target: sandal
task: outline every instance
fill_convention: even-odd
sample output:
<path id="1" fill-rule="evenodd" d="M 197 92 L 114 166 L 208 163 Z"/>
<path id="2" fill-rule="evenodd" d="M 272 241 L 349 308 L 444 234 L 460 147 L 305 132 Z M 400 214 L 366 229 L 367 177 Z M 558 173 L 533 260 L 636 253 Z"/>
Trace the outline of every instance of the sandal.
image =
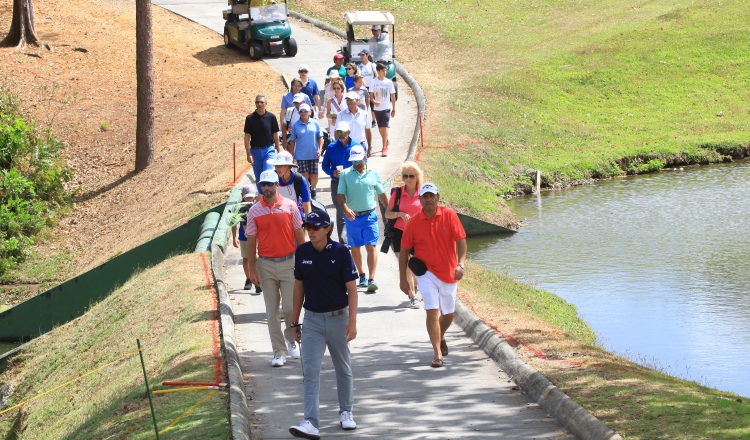
<path id="1" fill-rule="evenodd" d="M 439 358 L 435 358 L 431 363 L 431 367 L 436 368 L 442 367 L 443 365 L 443 359 Z"/>

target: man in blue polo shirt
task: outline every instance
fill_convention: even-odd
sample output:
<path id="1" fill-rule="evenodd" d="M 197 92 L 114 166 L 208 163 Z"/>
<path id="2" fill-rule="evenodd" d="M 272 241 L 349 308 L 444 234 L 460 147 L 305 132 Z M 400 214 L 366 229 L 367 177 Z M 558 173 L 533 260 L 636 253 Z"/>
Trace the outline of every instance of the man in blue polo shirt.
<path id="1" fill-rule="evenodd" d="M 383 189 L 379 173 L 375 170 L 368 168 L 365 161 L 366 155 L 364 149 L 361 145 L 351 147 L 349 161 L 353 164 L 351 168 L 345 169 L 341 175 L 338 190 L 338 202 L 344 212 L 347 232 L 348 244 L 360 275 L 358 287 L 367 287 L 367 293 L 374 293 L 378 288 L 374 278 L 377 264 L 377 257 L 376 246 L 379 238 L 378 219 L 376 211 L 378 198 L 384 206 L 388 206 L 388 200 Z M 366 248 L 369 276 L 366 280 L 362 263 L 361 246 Z"/>
<path id="2" fill-rule="evenodd" d="M 357 273 L 352 257 L 346 246 L 331 240 L 332 228 L 329 216 L 325 211 L 314 210 L 308 216 L 304 226 L 311 240 L 298 246 L 295 253 L 293 311 L 292 315 L 296 341 L 300 343 L 303 366 L 304 418 L 299 425 L 291 426 L 289 432 L 297 438 L 319 439 L 320 416 L 319 405 L 320 372 L 323 355 L 328 347 L 336 374 L 340 424 L 343 429 L 350 430 L 357 428 L 352 416 L 353 398 L 353 380 L 349 342 L 357 336 L 356 321 L 358 302 L 356 287 Z M 303 306 L 305 310 L 303 327 L 298 322 Z"/>
<path id="3" fill-rule="evenodd" d="M 323 171 L 331 177 L 331 182 L 330 187 L 332 200 L 336 209 L 336 226 L 340 244 L 348 244 L 344 220 L 344 212 L 338 201 L 337 197 L 339 184 L 339 179 L 342 169 L 351 168 L 352 164 L 349 160 L 350 152 L 353 146 L 360 144 L 350 138 L 350 127 L 348 123 L 342 121 L 337 124 L 335 130 L 335 136 L 337 140 L 329 145 L 325 152 L 321 167 Z"/>

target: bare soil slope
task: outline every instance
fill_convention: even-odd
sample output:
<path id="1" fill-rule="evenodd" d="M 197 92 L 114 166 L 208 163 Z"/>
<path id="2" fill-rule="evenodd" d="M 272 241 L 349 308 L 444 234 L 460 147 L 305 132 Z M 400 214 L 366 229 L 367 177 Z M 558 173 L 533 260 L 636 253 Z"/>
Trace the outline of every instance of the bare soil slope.
<path id="1" fill-rule="evenodd" d="M 88 269 L 171 228 L 208 207 L 225 201 L 232 177 L 232 142 L 238 143 L 238 172 L 247 165 L 242 152 L 242 132 L 245 115 L 254 108 L 253 97 L 258 93 L 268 93 L 271 108 L 277 108 L 284 89 L 279 77 L 263 62 L 252 62 L 244 52 L 223 47 L 222 37 L 201 26 L 153 6 L 156 107 L 154 164 L 142 173 L 134 175 L 136 113 L 135 42 L 135 3 L 98 0 L 72 0 L 64 2 L 34 2 L 37 34 L 52 49 L 28 47 L 21 51 L 0 48 L 0 73 L 5 85 L 23 99 L 23 108 L 44 126 L 50 126 L 66 146 L 65 157 L 75 174 L 68 188 L 77 191 L 75 207 L 51 232 L 49 240 L 37 244 L 37 265 L 55 259 L 71 260 L 61 265 L 59 280 Z M 41 290 L 35 279 L 21 280 L 25 287 L 5 286 L 6 294 L 11 291 L 14 297 L 0 302 L 16 302 Z M 0 31 L 8 32 L 12 12 L 12 0 L 0 0 Z"/>

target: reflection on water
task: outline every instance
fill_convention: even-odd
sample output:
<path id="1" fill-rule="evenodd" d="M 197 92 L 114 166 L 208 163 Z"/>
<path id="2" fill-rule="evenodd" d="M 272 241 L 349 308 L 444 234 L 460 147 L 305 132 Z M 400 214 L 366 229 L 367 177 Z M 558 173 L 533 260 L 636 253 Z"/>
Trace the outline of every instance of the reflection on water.
<path id="1" fill-rule="evenodd" d="M 469 239 L 469 258 L 485 266 L 525 281 L 531 281 L 576 305 L 580 314 L 594 329 L 605 347 L 630 354 L 632 358 L 655 360 L 671 374 L 692 379 L 716 388 L 750 396 L 750 271 L 750 161 L 669 171 L 641 177 L 622 178 L 570 190 L 545 192 L 538 198 L 534 196 L 510 201 L 509 206 L 524 225 L 516 235 L 499 238 Z"/>

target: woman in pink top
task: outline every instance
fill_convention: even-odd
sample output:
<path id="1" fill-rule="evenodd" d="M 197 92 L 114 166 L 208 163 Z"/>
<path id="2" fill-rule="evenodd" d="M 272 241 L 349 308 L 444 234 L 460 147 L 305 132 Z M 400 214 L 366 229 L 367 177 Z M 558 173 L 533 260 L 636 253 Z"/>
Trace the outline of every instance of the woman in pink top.
<path id="1" fill-rule="evenodd" d="M 418 189 L 424 181 L 423 173 L 419 166 L 413 161 L 406 161 L 401 166 L 401 174 L 404 185 L 400 187 L 401 191 L 401 195 L 398 210 L 394 209 L 398 188 L 392 189 L 388 207 L 385 213 L 385 219 L 397 219 L 394 226 L 396 230 L 391 242 L 392 248 L 398 258 L 401 248 L 401 240 L 406 223 L 413 216 L 419 213 L 422 208 L 419 199 Z M 407 278 L 412 288 L 410 291 L 415 292 L 414 296 L 409 298 L 410 302 L 409 307 L 414 308 L 419 308 L 419 302 L 416 297 L 416 282 L 411 270 L 407 267 Z"/>

